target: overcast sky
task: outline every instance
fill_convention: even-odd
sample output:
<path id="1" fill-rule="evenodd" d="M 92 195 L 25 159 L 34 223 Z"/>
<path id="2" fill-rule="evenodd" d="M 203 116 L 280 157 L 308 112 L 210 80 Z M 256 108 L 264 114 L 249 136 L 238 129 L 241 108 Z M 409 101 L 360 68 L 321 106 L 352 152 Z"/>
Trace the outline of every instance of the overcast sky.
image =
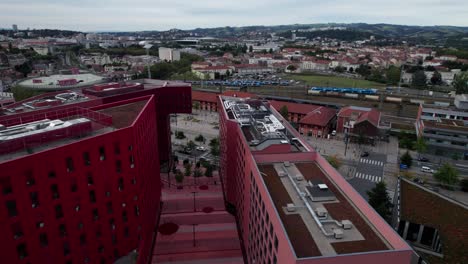
<path id="1" fill-rule="evenodd" d="M 52 28 L 85 31 L 128 31 L 151 30 L 165 30 L 173 28 L 190 29 L 203 27 L 295 24 L 339 22 L 344 23 L 362 22 L 369 23 L 383 23 L 417 25 L 445 25 L 468 26 L 468 0 L 394 0 L 390 1 L 372 0 L 229 0 L 93 0 L 0 0 L 0 28 L 11 28 L 11 24 L 17 24 L 20 28 Z"/>

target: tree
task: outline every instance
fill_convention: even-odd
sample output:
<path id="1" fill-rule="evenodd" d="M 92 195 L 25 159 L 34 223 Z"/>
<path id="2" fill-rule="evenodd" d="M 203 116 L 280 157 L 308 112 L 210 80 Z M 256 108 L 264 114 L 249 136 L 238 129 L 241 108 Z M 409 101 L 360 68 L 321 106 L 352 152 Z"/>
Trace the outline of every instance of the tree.
<path id="1" fill-rule="evenodd" d="M 455 87 L 456 94 L 461 94 L 468 93 L 468 72 L 461 72 L 463 73 L 458 73 L 455 77 L 453 83 L 454 89 Z"/>
<path id="2" fill-rule="evenodd" d="M 214 156 L 219 156 L 219 151 L 220 153 L 219 146 L 219 139 L 217 138 L 212 138 L 214 139 L 210 140 L 209 146 L 211 147 L 210 153 Z"/>
<path id="3" fill-rule="evenodd" d="M 411 167 L 412 163 L 412 158 L 408 150 L 407 152 L 406 150 L 405 154 L 402 155 L 400 159 L 401 159 L 401 163 L 407 166 L 409 167 L 407 168 Z"/>
<path id="4" fill-rule="evenodd" d="M 184 179 L 184 175 L 178 168 L 175 173 L 175 179 L 177 183 L 182 183 Z"/>
<path id="5" fill-rule="evenodd" d="M 190 176 L 191 174 L 191 164 L 186 164 L 185 167 L 184 175 L 186 176 Z"/>
<path id="6" fill-rule="evenodd" d="M 414 73 L 412 77 L 412 81 L 411 86 L 418 89 L 423 89 L 427 87 L 427 78 L 424 72 L 425 71 L 419 70 Z"/>
<path id="7" fill-rule="evenodd" d="M 346 68 L 341 66 L 338 66 L 334 68 L 334 71 L 340 73 L 342 73 L 346 71 Z"/>
<path id="8" fill-rule="evenodd" d="M 176 131 L 175 134 L 175 138 L 178 139 L 184 139 L 187 137 L 183 134 L 185 133 L 181 131 Z"/>
<path id="9" fill-rule="evenodd" d="M 442 84 L 442 77 L 440 73 L 438 71 L 434 71 L 432 76 L 430 80 L 433 85 L 438 85 Z"/>
<path id="10" fill-rule="evenodd" d="M 196 146 L 196 144 L 191 140 L 187 142 L 187 148 L 192 149 L 194 149 Z"/>
<path id="11" fill-rule="evenodd" d="M 200 108 L 200 102 L 199 101 L 195 101 L 192 106 L 195 110 L 199 110 Z"/>
<path id="12" fill-rule="evenodd" d="M 395 66 L 391 65 L 386 71 L 387 84 L 388 83 L 393 85 L 397 85 L 398 84 L 400 80 L 400 76 L 401 72 L 399 68 Z"/>
<path id="13" fill-rule="evenodd" d="M 377 183 L 375 187 L 366 193 L 369 197 L 369 203 L 382 217 L 383 218 L 388 221 L 390 220 L 392 204 L 388 195 L 385 182 L 381 181 L 382 182 Z"/>
<path id="14" fill-rule="evenodd" d="M 32 68 L 29 62 L 26 62 L 20 65 L 16 65 L 15 67 L 15 70 L 22 73 L 25 76 L 23 77 L 27 77 L 28 74 L 32 72 Z"/>
<path id="15" fill-rule="evenodd" d="M 204 142 L 205 140 L 204 136 L 201 134 L 198 135 L 198 136 L 194 138 L 195 141 L 200 142 Z"/>
<path id="16" fill-rule="evenodd" d="M 213 166 L 211 164 L 208 166 L 206 166 L 205 175 L 207 177 L 212 177 L 213 175 Z"/>
<path id="17" fill-rule="evenodd" d="M 423 137 L 419 137 L 415 143 L 415 149 L 416 149 L 418 153 L 418 157 L 420 157 L 420 154 L 425 152 L 427 149 L 427 144 Z"/>
<path id="18" fill-rule="evenodd" d="M 200 168 L 195 168 L 193 172 L 193 177 L 199 177 L 203 176 L 202 172 L 201 172 Z"/>
<path id="19" fill-rule="evenodd" d="M 456 184 L 459 180 L 458 171 L 451 165 L 447 163 L 445 163 L 435 172 L 433 176 L 437 180 L 441 183 L 447 185 L 452 185 Z"/>
<path id="20" fill-rule="evenodd" d="M 327 160 L 330 164 L 331 165 L 336 169 L 339 169 L 340 165 L 341 167 L 341 162 L 337 156 L 335 155 L 331 156 L 329 156 L 326 158 Z"/>
<path id="21" fill-rule="evenodd" d="M 361 64 L 356 70 L 355 68 L 355 72 L 359 74 L 364 77 L 368 77 L 369 76 L 371 72 L 369 66 Z"/>
<path id="22" fill-rule="evenodd" d="M 280 113 L 283 117 L 284 118 L 287 120 L 289 120 L 289 114 L 288 107 L 285 105 L 283 105 L 280 109 L 279 113 L 280 111 Z"/>
<path id="23" fill-rule="evenodd" d="M 289 71 L 296 71 L 297 69 L 297 67 L 293 65 L 288 65 L 286 69 Z"/>
<path id="24" fill-rule="evenodd" d="M 252 53 L 253 51 L 253 46 L 249 46 L 249 52 Z"/>

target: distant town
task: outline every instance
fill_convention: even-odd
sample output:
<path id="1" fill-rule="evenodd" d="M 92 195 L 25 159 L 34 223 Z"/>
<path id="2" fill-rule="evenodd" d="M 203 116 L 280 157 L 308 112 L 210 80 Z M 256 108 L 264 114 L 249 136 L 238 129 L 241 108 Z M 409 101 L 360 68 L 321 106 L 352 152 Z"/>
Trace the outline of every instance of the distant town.
<path id="1" fill-rule="evenodd" d="M 467 263 L 468 173 L 468 27 L 426 27 L 377 24 L 317 24 L 308 25 L 260 26 L 136 32 L 87 32 L 13 27 L 0 30 L 0 181 L 7 209 L 0 211 L 8 223 L 0 244 L 11 247 L 4 255 L 8 263 L 35 263 L 44 257 L 65 263 L 231 263 L 322 263 L 321 258 L 339 263 Z M 55 206 L 49 212 L 35 213 L 46 206 L 45 201 Z M 61 249 L 56 252 L 40 251 L 50 245 Z M 47 194 L 38 187 L 43 181 Z"/>

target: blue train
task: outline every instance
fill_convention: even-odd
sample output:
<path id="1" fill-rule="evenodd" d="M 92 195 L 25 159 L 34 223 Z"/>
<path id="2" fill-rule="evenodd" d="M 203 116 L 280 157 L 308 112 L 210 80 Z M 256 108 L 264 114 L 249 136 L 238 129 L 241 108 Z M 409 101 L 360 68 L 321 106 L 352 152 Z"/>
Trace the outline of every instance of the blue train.
<path id="1" fill-rule="evenodd" d="M 267 81 L 251 80 L 245 79 L 243 80 L 231 80 L 225 81 L 217 80 L 201 81 L 203 82 L 197 81 L 192 81 L 191 83 L 195 85 L 199 85 L 203 84 L 209 86 L 223 86 L 242 87 L 246 86 L 251 87 L 258 87 L 267 85 L 280 86 L 288 86 L 290 83 L 287 81 L 281 80 L 283 81 Z"/>
<path id="2" fill-rule="evenodd" d="M 359 94 L 372 95 L 377 94 L 378 90 L 379 89 L 375 89 L 355 88 L 348 88 L 328 87 L 313 87 L 308 91 L 325 92 L 329 92 L 346 93 Z"/>

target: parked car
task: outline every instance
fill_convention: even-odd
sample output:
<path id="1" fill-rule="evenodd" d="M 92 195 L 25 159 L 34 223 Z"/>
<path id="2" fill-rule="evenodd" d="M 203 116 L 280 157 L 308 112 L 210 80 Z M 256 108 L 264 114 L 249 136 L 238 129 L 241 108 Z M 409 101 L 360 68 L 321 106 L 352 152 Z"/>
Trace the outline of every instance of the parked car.
<path id="1" fill-rule="evenodd" d="M 425 166 L 422 166 L 421 168 L 421 172 L 434 173 L 434 170 L 429 167 Z"/>
<path id="2" fill-rule="evenodd" d="M 429 162 L 429 159 L 424 157 L 420 157 L 419 159 L 418 157 L 418 161 L 425 162 Z"/>
<path id="3" fill-rule="evenodd" d="M 336 130 L 333 130 L 331 134 L 332 136 L 336 136 Z"/>
<path id="4" fill-rule="evenodd" d="M 369 152 L 365 151 L 366 152 L 361 153 L 361 157 L 368 157 L 369 156 Z"/>
<path id="5" fill-rule="evenodd" d="M 199 146 L 195 148 L 197 149 L 195 150 L 204 151 L 206 150 L 206 148 L 202 146 Z"/>

